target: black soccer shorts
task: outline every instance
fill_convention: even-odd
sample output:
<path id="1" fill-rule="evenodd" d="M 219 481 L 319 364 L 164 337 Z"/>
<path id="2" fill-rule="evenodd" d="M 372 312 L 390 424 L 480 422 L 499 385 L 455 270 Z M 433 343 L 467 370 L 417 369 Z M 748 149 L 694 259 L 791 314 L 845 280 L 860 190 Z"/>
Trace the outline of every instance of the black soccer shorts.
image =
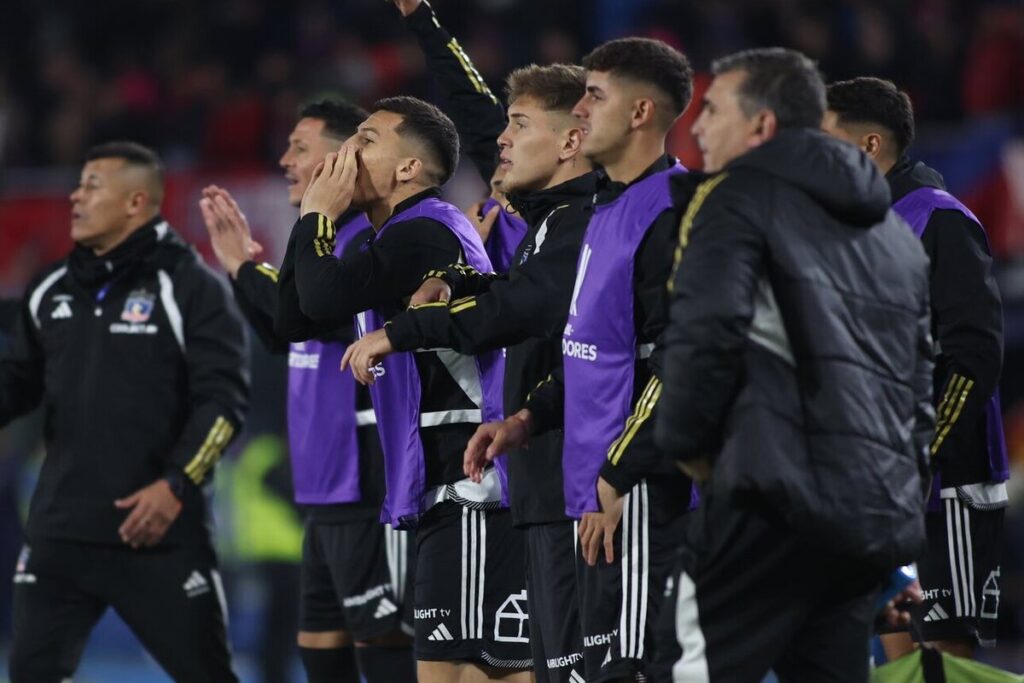
<path id="1" fill-rule="evenodd" d="M 514 527 L 508 509 L 473 509 L 445 500 L 423 514 L 416 532 L 417 556 L 414 605 L 416 659 L 424 661 L 452 661 L 471 662 L 498 669 L 523 670 L 532 668 L 523 533 Z"/>
<path id="2" fill-rule="evenodd" d="M 409 590 L 415 566 L 415 548 L 409 532 L 395 530 L 374 519 L 355 520 L 346 522 L 327 522 L 308 519 L 305 526 L 301 573 L 300 630 L 309 632 L 348 631 L 357 642 L 403 629 L 411 634 L 411 594 Z"/>

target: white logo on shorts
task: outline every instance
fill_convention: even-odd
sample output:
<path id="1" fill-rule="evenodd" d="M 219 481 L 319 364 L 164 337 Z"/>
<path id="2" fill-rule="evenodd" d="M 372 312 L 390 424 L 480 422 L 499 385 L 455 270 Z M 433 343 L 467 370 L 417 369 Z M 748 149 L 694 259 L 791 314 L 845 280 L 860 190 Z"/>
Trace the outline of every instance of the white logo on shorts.
<path id="1" fill-rule="evenodd" d="M 381 599 L 374 615 L 374 619 L 379 619 L 397 612 L 398 610 L 397 606 L 385 597 Z"/>
<path id="2" fill-rule="evenodd" d="M 928 622 L 941 621 L 949 618 L 948 614 L 937 602 L 924 618 L 923 621 Z"/>
<path id="3" fill-rule="evenodd" d="M 1000 577 L 1000 568 L 991 571 L 982 589 L 982 604 L 980 614 L 980 618 L 992 619 L 996 619 L 998 615 L 998 607 L 1000 596 L 1000 590 L 998 586 L 997 578 Z"/>
<path id="4" fill-rule="evenodd" d="M 454 637 L 443 623 L 437 626 L 428 638 L 429 641 L 453 641 Z"/>
<path id="5" fill-rule="evenodd" d="M 204 577 L 197 571 L 193 571 L 187 580 L 183 585 L 183 587 L 188 597 L 194 597 L 210 592 L 210 587 Z"/>
<path id="6" fill-rule="evenodd" d="M 506 642 L 529 643 L 529 637 L 524 632 L 528 623 L 529 618 L 527 606 L 527 593 L 525 589 L 517 594 L 510 594 L 495 613 L 494 641 L 499 642 Z"/>

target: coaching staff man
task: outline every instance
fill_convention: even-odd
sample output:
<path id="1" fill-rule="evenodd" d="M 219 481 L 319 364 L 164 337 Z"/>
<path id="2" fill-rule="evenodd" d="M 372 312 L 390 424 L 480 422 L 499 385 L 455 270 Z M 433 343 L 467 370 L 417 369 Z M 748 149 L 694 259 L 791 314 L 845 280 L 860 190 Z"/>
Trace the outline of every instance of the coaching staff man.
<path id="1" fill-rule="evenodd" d="M 78 187 L 71 195 L 71 236 L 77 244 L 66 259 L 50 267 L 28 287 L 10 352 L 0 362 L 0 426 L 42 404 L 45 412 L 46 456 L 30 506 L 25 544 L 14 575 L 14 635 L 9 672 L 13 683 L 55 683 L 72 678 L 91 629 L 109 606 L 117 612 L 161 666 L 177 681 L 238 681 L 230 666 L 222 589 L 208 529 L 204 489 L 222 452 L 240 427 L 248 399 L 247 357 L 241 322 L 228 291 L 159 215 L 163 189 L 161 165 L 153 151 L 133 143 L 109 143 L 89 150 Z"/>
<path id="2" fill-rule="evenodd" d="M 890 192 L 884 177 L 865 154 L 818 131 L 825 111 L 825 86 L 813 62 L 795 51 L 772 49 L 743 52 L 717 61 L 694 131 L 709 175 L 696 190 L 681 223 L 680 254 L 671 286 L 670 323 L 664 335 L 664 382 L 655 434 L 658 444 L 705 484 L 684 548 L 684 568 L 677 582 L 676 630 L 683 653 L 674 670 L 675 683 L 758 681 L 772 668 L 782 681 L 862 682 L 868 679 L 868 647 L 878 590 L 887 572 L 920 556 L 925 540 L 922 472 L 934 422 L 931 401 L 932 370 L 927 258 L 918 241 L 889 208 Z"/>

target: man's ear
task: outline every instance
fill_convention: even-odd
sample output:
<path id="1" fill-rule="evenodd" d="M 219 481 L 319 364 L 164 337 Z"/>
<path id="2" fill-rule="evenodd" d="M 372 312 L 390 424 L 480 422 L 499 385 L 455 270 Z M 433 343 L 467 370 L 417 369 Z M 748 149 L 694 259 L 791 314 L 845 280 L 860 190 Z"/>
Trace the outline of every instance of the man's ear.
<path id="1" fill-rule="evenodd" d="M 129 216 L 135 216 L 148 209 L 150 205 L 151 201 L 149 193 L 143 190 L 136 190 L 130 194 L 126 206 L 126 214 Z"/>
<path id="2" fill-rule="evenodd" d="M 396 179 L 398 183 L 402 183 L 414 181 L 422 175 L 425 171 L 423 163 L 419 158 L 413 157 L 400 158 L 396 170 Z"/>
<path id="3" fill-rule="evenodd" d="M 881 135 L 877 133 L 869 133 L 861 138 L 860 148 L 872 159 L 875 160 L 881 155 L 883 144 L 883 140 Z"/>
<path id="4" fill-rule="evenodd" d="M 642 98 L 634 101 L 633 112 L 631 119 L 631 128 L 636 129 L 648 123 L 653 120 L 656 114 L 656 105 L 653 99 L 649 98 Z"/>
<path id="5" fill-rule="evenodd" d="M 774 137 L 778 129 L 778 122 L 775 112 L 767 109 L 756 115 L 756 123 L 752 135 L 758 145 Z"/>
<path id="6" fill-rule="evenodd" d="M 559 154 L 559 161 L 565 161 L 573 157 L 578 154 L 582 144 L 584 135 L 582 129 L 576 127 L 568 129 L 565 133 L 562 138 Z"/>

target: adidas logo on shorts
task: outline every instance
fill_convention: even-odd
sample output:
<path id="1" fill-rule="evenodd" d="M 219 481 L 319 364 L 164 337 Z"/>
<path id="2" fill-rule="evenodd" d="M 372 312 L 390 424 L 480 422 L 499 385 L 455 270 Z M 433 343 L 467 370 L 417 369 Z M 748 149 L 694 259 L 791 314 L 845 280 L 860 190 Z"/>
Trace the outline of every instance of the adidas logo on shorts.
<path id="1" fill-rule="evenodd" d="M 574 669 L 570 671 L 569 679 L 570 683 L 586 683 L 585 679 Z"/>
<path id="2" fill-rule="evenodd" d="M 946 611 L 942 608 L 940 604 L 936 603 L 924 618 L 923 622 L 931 622 L 945 620 L 949 618 L 949 616 Z"/>
<path id="3" fill-rule="evenodd" d="M 208 583 L 198 571 L 193 571 L 187 580 L 183 585 L 183 587 L 188 597 L 194 597 L 209 592 L 210 588 Z"/>
<path id="4" fill-rule="evenodd" d="M 396 605 L 386 598 L 382 598 L 378 605 L 378 606 L 374 615 L 374 619 L 379 619 L 395 613 L 399 610 Z"/>
<path id="5" fill-rule="evenodd" d="M 453 641 L 454 637 L 443 623 L 437 626 L 428 638 L 428 641 Z"/>
<path id="6" fill-rule="evenodd" d="M 51 316 L 52 319 L 67 319 L 72 317 L 72 311 L 67 301 L 61 301 L 60 303 L 52 313 Z"/>

